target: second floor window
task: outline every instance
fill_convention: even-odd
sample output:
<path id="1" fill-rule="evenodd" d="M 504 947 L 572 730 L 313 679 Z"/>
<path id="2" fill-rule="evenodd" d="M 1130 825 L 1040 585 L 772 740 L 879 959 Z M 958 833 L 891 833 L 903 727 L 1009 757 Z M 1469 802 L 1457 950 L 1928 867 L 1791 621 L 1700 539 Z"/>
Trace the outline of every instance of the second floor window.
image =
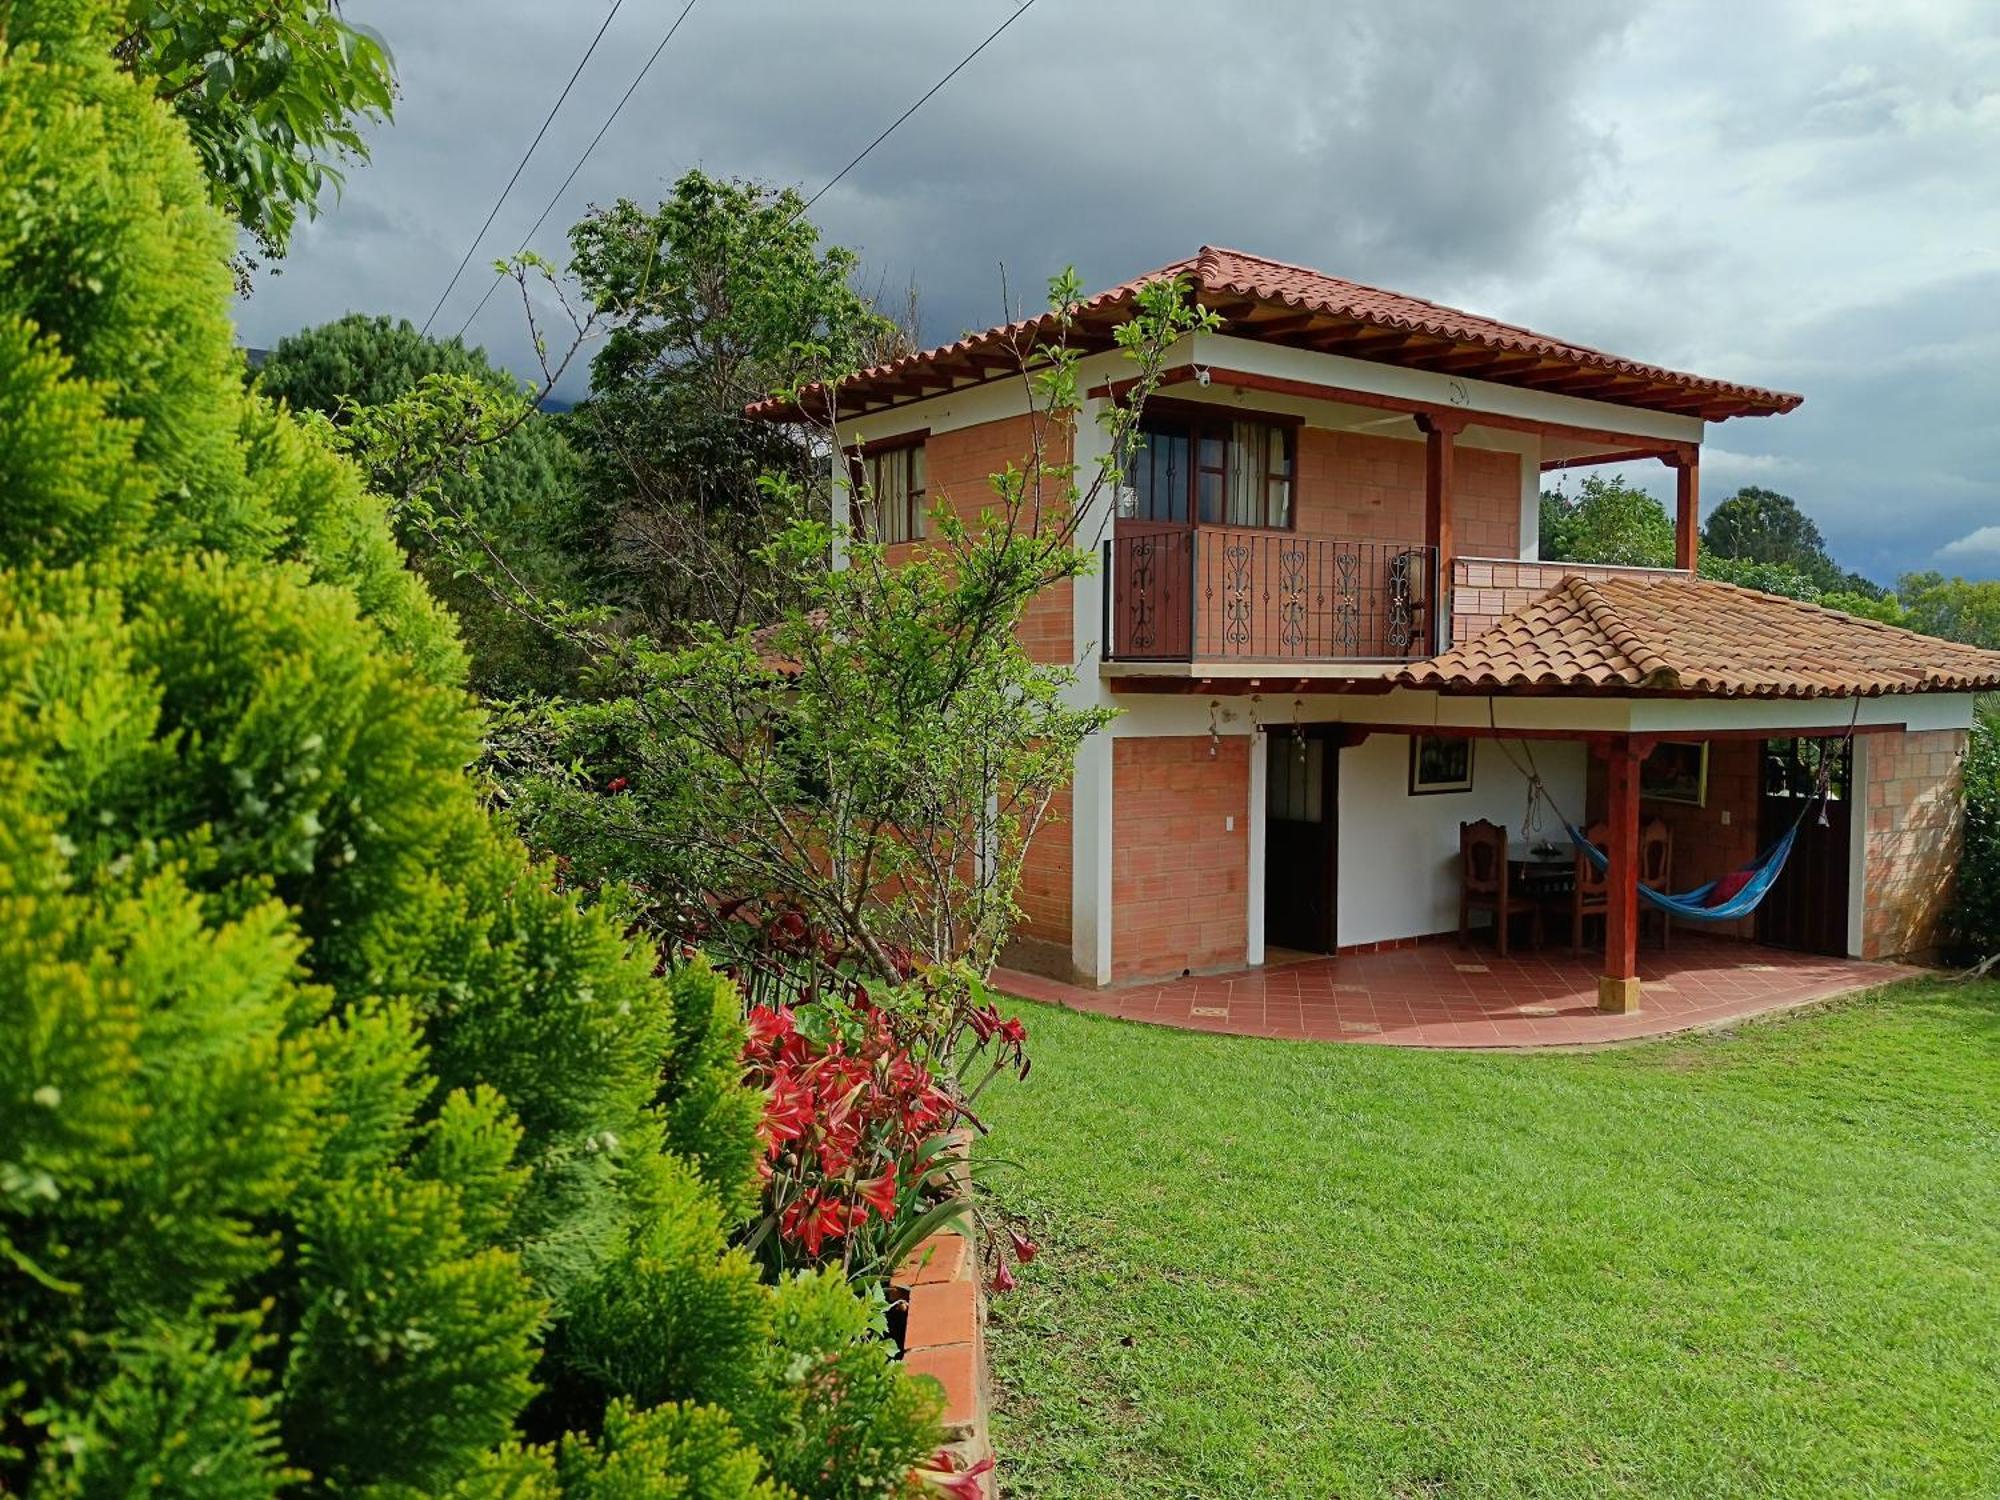
<path id="1" fill-rule="evenodd" d="M 925 448 L 921 441 L 865 453 L 853 465 L 855 529 L 876 542 L 889 545 L 917 540 L 923 537 L 927 504 Z"/>
<path id="2" fill-rule="evenodd" d="M 1238 417 L 1222 411 L 1213 414 L 1172 412 L 1145 415 L 1119 514 L 1150 521 L 1288 529 L 1292 523 L 1294 428 L 1288 424 Z"/>

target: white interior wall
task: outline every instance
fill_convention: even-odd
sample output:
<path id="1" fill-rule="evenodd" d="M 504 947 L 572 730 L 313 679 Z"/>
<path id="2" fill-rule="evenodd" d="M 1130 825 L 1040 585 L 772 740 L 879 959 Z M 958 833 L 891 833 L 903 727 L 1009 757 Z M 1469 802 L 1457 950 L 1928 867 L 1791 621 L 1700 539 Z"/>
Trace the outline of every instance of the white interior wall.
<path id="1" fill-rule="evenodd" d="M 1522 839 L 1527 782 L 1505 752 L 1526 766 L 1529 746 L 1522 742 L 1474 740 L 1473 785 L 1469 792 L 1408 795 L 1410 740 L 1406 735 L 1375 734 L 1341 752 L 1339 787 L 1337 942 L 1342 946 L 1409 938 L 1457 928 L 1459 823 L 1484 818 L 1508 827 L 1510 840 Z M 1578 742 L 1543 740 L 1532 743 L 1533 760 L 1555 800 L 1573 817 L 1581 817 L 1586 788 L 1586 747 Z M 1559 844 L 1566 837 L 1559 822 L 1544 807 L 1542 835 Z"/>

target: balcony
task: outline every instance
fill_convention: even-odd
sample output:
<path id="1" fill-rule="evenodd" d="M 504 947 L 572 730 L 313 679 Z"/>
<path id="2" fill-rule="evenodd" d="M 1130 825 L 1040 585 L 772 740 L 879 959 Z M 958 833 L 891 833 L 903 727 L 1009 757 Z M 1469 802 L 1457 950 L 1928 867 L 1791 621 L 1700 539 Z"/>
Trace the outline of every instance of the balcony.
<path id="1" fill-rule="evenodd" d="M 1104 545 L 1107 659 L 1122 662 L 1186 662 L 1391 663 L 1424 658 L 1436 650 L 1437 549 L 1404 542 L 1241 529 L 1192 528 L 1126 521 Z"/>

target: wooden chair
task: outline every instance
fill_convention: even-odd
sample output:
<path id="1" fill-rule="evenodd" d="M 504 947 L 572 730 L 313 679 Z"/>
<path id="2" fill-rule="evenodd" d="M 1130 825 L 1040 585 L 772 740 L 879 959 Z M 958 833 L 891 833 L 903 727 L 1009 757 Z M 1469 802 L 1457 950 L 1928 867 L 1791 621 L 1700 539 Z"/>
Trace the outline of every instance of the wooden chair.
<path id="1" fill-rule="evenodd" d="M 1640 833 L 1639 856 L 1639 880 L 1641 884 L 1658 891 L 1671 890 L 1672 860 L 1672 832 L 1663 818 L 1654 818 L 1645 824 Z M 1640 910 L 1642 921 L 1649 916 L 1657 919 L 1660 931 L 1660 941 L 1663 951 L 1669 946 L 1672 918 L 1669 913 L 1642 903 Z"/>
<path id="2" fill-rule="evenodd" d="M 1506 828 L 1487 820 L 1461 823 L 1461 891 L 1459 909 L 1459 942 L 1469 942 L 1472 911 L 1482 909 L 1492 911 L 1499 956 L 1507 957 L 1512 918 L 1525 914 L 1531 918 L 1531 940 L 1537 947 L 1541 940 L 1541 907 L 1533 901 L 1518 899 L 1510 889 Z"/>
<path id="3" fill-rule="evenodd" d="M 1578 954 L 1582 953 L 1584 924 L 1587 917 L 1596 916 L 1608 917 L 1609 870 L 1601 871 L 1580 849 L 1575 858 L 1575 880 L 1571 894 L 1572 952 Z M 1607 848 L 1609 832 L 1607 823 L 1599 821 L 1588 826 L 1585 833 L 1586 840 L 1599 849 Z"/>

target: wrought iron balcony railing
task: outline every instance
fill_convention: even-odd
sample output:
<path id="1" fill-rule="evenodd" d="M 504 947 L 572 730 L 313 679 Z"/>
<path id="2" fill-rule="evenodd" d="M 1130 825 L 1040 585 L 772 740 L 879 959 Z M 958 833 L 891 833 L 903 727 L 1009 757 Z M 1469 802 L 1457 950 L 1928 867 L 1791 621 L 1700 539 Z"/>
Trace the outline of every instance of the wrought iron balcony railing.
<path id="1" fill-rule="evenodd" d="M 1299 662 L 1390 662 L 1423 658 L 1436 650 L 1437 556 L 1434 548 L 1408 543 L 1237 529 L 1126 525 L 1104 545 L 1107 659 L 1133 661 L 1264 660 Z"/>

